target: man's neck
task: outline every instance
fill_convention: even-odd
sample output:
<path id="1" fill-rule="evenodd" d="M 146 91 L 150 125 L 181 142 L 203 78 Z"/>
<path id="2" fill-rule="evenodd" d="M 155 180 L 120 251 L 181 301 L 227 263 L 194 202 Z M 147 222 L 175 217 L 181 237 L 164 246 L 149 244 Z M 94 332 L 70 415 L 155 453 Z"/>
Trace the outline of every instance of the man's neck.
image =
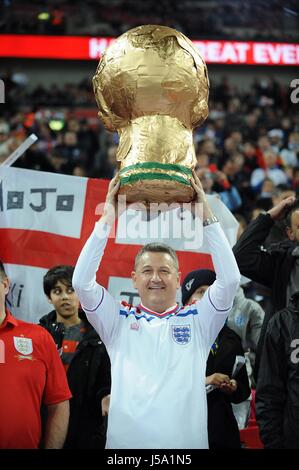
<path id="1" fill-rule="evenodd" d="M 173 305 L 172 305 L 168 307 L 162 309 L 161 306 L 161 305 L 156 308 L 152 306 L 148 306 L 144 304 L 141 301 L 141 306 L 156 313 L 164 313 L 175 308 L 177 305 L 176 301 Z"/>
<path id="2" fill-rule="evenodd" d="M 2 307 L 0 310 L 0 327 L 4 321 L 6 317 L 6 314 L 5 307 Z"/>
<path id="3" fill-rule="evenodd" d="M 80 320 L 79 316 L 75 315 L 68 318 L 64 318 L 56 312 L 56 316 L 57 322 L 62 323 L 63 323 L 65 327 L 68 327 L 78 325 L 81 323 L 81 318 Z"/>

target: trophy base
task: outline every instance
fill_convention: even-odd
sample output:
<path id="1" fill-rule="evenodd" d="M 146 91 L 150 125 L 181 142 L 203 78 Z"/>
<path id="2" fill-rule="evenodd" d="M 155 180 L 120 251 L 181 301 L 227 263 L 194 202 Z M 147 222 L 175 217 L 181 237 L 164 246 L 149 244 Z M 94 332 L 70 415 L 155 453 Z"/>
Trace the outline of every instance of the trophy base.
<path id="1" fill-rule="evenodd" d="M 147 209 L 150 204 L 158 204 L 187 203 L 192 201 L 195 196 L 195 191 L 191 185 L 183 184 L 176 181 L 156 179 L 151 179 L 149 180 L 138 180 L 131 184 L 122 184 L 119 191 L 119 195 L 126 195 L 126 203 L 142 203 Z"/>

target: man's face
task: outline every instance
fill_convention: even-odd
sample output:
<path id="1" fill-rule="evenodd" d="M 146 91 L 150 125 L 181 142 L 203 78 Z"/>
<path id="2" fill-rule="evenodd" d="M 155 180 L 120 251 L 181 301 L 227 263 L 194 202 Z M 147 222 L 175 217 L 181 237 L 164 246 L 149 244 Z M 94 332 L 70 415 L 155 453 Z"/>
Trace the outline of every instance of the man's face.
<path id="1" fill-rule="evenodd" d="M 54 307 L 58 315 L 59 315 L 64 319 L 68 319 L 74 316 L 78 316 L 79 301 L 78 297 L 73 288 L 69 283 L 65 282 L 58 281 L 54 287 L 50 292 L 49 301 Z"/>
<path id="2" fill-rule="evenodd" d="M 202 285 L 197 288 L 187 302 L 189 304 L 193 302 L 201 299 L 208 288 L 210 286 L 206 285 Z"/>
<path id="3" fill-rule="evenodd" d="M 4 312 L 5 310 L 5 298 L 9 291 L 9 280 L 1 271 L 0 273 L 0 312 Z"/>
<path id="4" fill-rule="evenodd" d="M 180 285 L 180 277 L 181 273 L 177 271 L 174 261 L 168 253 L 145 252 L 142 256 L 139 261 L 135 271 L 131 274 L 134 286 L 137 289 L 141 299 L 142 304 L 146 307 L 159 313 L 160 313 L 176 304 L 176 292 Z"/>

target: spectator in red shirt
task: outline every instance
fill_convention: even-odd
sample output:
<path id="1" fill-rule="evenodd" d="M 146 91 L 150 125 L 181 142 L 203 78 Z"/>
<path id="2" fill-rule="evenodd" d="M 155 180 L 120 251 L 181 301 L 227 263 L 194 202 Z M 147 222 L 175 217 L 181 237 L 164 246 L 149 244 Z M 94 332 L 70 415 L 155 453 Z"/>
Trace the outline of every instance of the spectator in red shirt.
<path id="1" fill-rule="evenodd" d="M 45 448 L 62 448 L 65 440 L 69 418 L 69 401 L 71 394 L 67 382 L 66 375 L 54 342 L 49 333 L 40 326 L 15 319 L 5 306 L 5 298 L 9 290 L 9 280 L 5 272 L 2 262 L 0 261 L 0 400 L 0 448 L 5 449 L 30 448 L 39 448 L 42 438 L 40 408 L 42 404 L 47 406 L 48 414 L 45 433 L 43 440 Z"/>

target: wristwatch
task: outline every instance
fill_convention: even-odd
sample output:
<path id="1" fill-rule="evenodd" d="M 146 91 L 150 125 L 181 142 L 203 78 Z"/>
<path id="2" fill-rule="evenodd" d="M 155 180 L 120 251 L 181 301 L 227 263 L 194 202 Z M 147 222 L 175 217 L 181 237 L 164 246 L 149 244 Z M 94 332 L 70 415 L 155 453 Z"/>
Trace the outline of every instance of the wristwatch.
<path id="1" fill-rule="evenodd" d="M 208 218 L 203 220 L 203 225 L 204 227 L 212 224 L 216 222 L 219 222 L 218 218 L 214 215 L 212 215 L 212 216 Z"/>

